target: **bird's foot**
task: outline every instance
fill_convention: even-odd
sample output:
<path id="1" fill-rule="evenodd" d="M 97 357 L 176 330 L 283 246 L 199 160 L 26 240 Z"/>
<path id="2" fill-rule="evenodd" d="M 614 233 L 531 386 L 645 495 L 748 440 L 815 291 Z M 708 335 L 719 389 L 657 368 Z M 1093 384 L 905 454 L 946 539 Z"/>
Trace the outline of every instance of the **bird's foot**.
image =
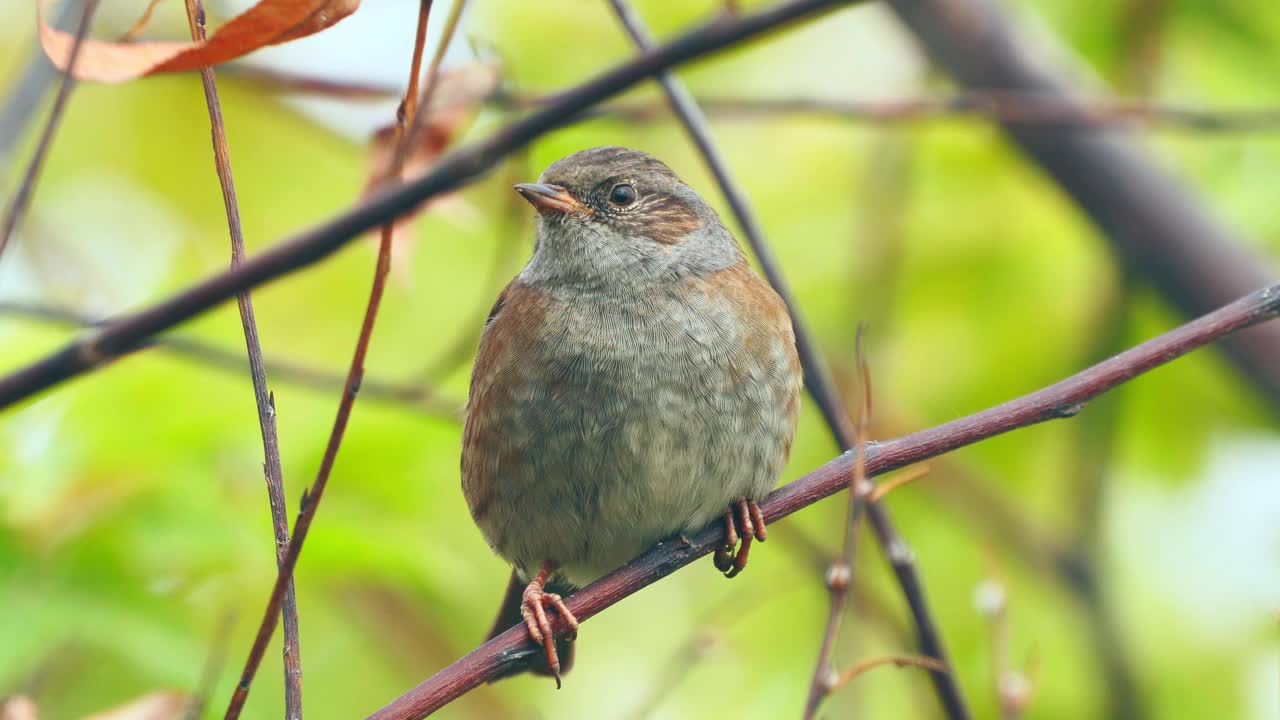
<path id="1" fill-rule="evenodd" d="M 547 611 L 552 609 L 563 617 L 569 628 L 569 640 L 577 636 L 578 622 L 559 594 L 546 592 L 545 587 L 551 569 L 549 565 L 543 568 L 523 592 L 522 598 L 521 615 L 533 641 L 542 645 L 547 665 L 556 681 L 557 688 L 561 688 L 561 667 L 552 626 Z"/>
<path id="2" fill-rule="evenodd" d="M 767 531 L 762 512 L 755 501 L 743 499 L 730 504 L 724 515 L 726 531 L 725 543 L 714 552 L 713 560 L 716 568 L 729 578 L 733 578 L 746 567 L 752 540 L 766 541 Z"/>

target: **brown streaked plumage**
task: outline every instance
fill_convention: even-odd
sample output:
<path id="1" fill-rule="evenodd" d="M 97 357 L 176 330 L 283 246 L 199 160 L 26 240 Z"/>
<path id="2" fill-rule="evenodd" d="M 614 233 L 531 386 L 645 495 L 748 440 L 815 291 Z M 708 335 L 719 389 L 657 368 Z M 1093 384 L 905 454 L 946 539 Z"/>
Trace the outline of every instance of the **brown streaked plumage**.
<path id="1" fill-rule="evenodd" d="M 551 636 L 548 612 L 573 617 L 548 586 L 567 589 L 585 584 L 631 559 L 660 540 L 699 529 L 720 516 L 726 520 L 726 547 L 716 554 L 715 565 L 731 578 L 744 567 L 752 540 L 764 540 L 767 534 L 756 503 L 775 483 L 789 455 L 799 408 L 801 373 L 789 317 L 779 297 L 749 267 L 739 247 L 712 208 L 660 161 L 642 152 L 614 147 L 588 149 L 552 164 L 537 183 L 515 186 L 539 212 L 536 250 L 524 270 L 502 291 L 486 324 L 474 368 L 464 430 L 462 483 L 472 514 L 491 546 L 514 566 L 519 577 L 493 630 L 498 633 L 520 616 L 545 652 L 545 672 L 558 676 L 570 645 Z"/>

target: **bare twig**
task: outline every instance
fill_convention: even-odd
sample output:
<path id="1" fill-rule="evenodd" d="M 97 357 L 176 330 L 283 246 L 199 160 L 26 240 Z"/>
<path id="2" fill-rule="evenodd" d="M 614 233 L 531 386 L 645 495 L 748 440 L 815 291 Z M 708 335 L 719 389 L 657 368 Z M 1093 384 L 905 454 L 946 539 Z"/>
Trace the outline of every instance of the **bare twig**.
<path id="1" fill-rule="evenodd" d="M 1119 128 L 1146 129 L 1162 128 L 1209 133 L 1250 133 L 1280 131 L 1280 107 L 1210 108 L 1133 98 L 1090 98 L 1076 102 L 1043 93 L 975 90 L 943 97 L 857 99 L 789 97 L 767 98 L 703 97 L 696 100 L 709 115 L 722 120 L 748 120 L 790 115 L 802 115 L 878 125 L 902 125 L 950 119 L 985 118 L 1020 126 L 1052 126 L 1056 129 Z M 633 122 L 663 121 L 667 114 L 661 106 L 640 102 L 620 102 L 600 106 L 582 117 L 620 117 Z M 548 96 L 499 95 L 493 102 L 514 107 L 535 107 L 545 102 Z"/>
<path id="2" fill-rule="evenodd" d="M 149 24 L 153 16 L 156 9 L 162 0 L 149 0 L 148 4 L 140 16 L 120 38 L 118 42 L 123 43 L 129 43 L 135 41 L 140 34 L 144 31 Z M 189 23 L 192 16 L 190 12 L 191 8 L 188 4 L 188 15 Z"/>
<path id="3" fill-rule="evenodd" d="M 869 98 L 764 97 L 698 96 L 695 101 L 708 115 L 719 120 L 736 121 L 795 115 L 801 115 L 879 125 L 897 125 L 954 119 L 986 118 L 1021 125 L 1052 125 L 1058 128 L 1094 128 L 1168 129 L 1205 133 L 1252 133 L 1280 131 L 1280 107 L 1268 105 L 1241 107 L 1210 107 L 1138 97 L 1094 97 L 1069 100 L 1041 92 L 977 89 L 937 97 Z M 399 91 L 393 86 L 367 82 L 345 81 L 234 63 L 225 69 L 234 76 L 268 89 L 354 99 L 389 99 Z M 671 117 L 668 106 L 642 101 L 606 103 L 576 116 L 575 121 L 600 117 L 618 117 L 634 122 L 658 122 Z M 499 109 L 518 111 L 536 109 L 559 100 L 558 93 L 519 92 L 503 88 L 462 99 L 488 103 Z"/>
<path id="4" fill-rule="evenodd" d="M 859 676 L 874 668 L 892 664 L 898 668 L 915 667 L 941 672 L 946 670 L 945 666 L 935 659 L 921 656 L 880 656 L 860 662 L 847 669 L 832 680 L 828 692 L 833 692 Z"/>
<path id="5" fill-rule="evenodd" d="M 866 461 L 869 478 L 1020 428 L 1077 414 L 1085 402 L 1127 380 L 1236 331 L 1280 316 L 1280 283 L 1252 293 L 1216 311 L 1130 349 L 1069 378 L 1022 397 L 958 420 L 869 447 Z M 425 717 L 485 681 L 509 673 L 540 651 L 528 642 L 527 631 L 519 625 L 500 634 L 371 715 L 378 720 L 395 720 Z M 566 599 L 569 610 L 582 623 L 615 603 L 709 553 L 723 542 L 723 525 L 717 522 L 679 543 L 664 543 Z M 771 523 L 846 488 L 853 460 L 848 452 L 772 493 L 761 506 L 767 522 Z M 557 617 L 555 632 L 568 630 L 562 618 Z"/>
<path id="6" fill-rule="evenodd" d="M 304 494 L 295 527 L 294 540 L 288 547 L 288 556 L 293 562 L 282 565 L 237 688 L 231 699 L 226 715 L 227 720 L 233 720 L 239 716 L 259 664 L 275 628 L 277 614 L 292 580 L 292 571 L 322 498 L 342 441 L 364 372 L 364 363 L 390 268 L 393 231 L 393 223 L 389 221 L 381 229 L 379 247 L 369 300 L 349 371 L 347 385 L 344 390 L 317 477 L 309 492 Z M 407 89 L 397 114 L 397 140 L 403 140 L 406 130 L 413 122 L 428 22 L 433 0 L 421 0 Z M 406 154 L 404 145 L 400 145 L 393 154 L 387 177 L 398 180 L 404 165 Z M 424 95 L 429 95 L 433 90 L 437 73 L 433 71 L 428 78 Z M 451 38 L 448 34 L 441 37 L 441 47 L 446 46 Z"/>
<path id="7" fill-rule="evenodd" d="M 183 720 L 201 720 L 209 698 L 215 689 L 220 675 L 226 662 L 227 651 L 236 614 L 228 610 L 222 614 L 211 641 L 210 649 L 197 686 L 188 699 L 183 714 Z"/>
<path id="8" fill-rule="evenodd" d="M 927 465 L 921 465 L 906 470 L 888 481 L 877 485 L 867 498 L 867 502 L 872 503 L 878 502 L 894 490 L 923 477 L 931 471 L 931 467 Z"/>
<path id="9" fill-rule="evenodd" d="M 250 291 L 245 289 L 236 296 L 245 341 L 264 454 L 263 469 L 273 527 L 274 551 L 278 568 L 282 565 L 289 540 L 288 517 L 280 455 L 274 396 L 270 391 Z M 200 74 L 210 120 L 214 158 L 228 224 L 231 249 L 231 268 L 244 263 L 246 252 L 224 121 L 215 76 L 211 67 L 202 67 Z M 286 720 L 302 720 L 302 678 L 299 623 L 294 583 L 290 577 L 282 607 L 284 642 L 282 647 L 286 712 Z M 205 13 L 201 0 L 185 0 L 189 28 L 194 42 L 206 41 Z M 142 22 L 150 16 L 155 4 L 149 6 Z"/>
<path id="10" fill-rule="evenodd" d="M 504 157 L 570 120 L 578 113 L 660 71 L 686 61 L 848 5 L 855 0 L 793 0 L 732 20 L 719 18 L 686 33 L 662 47 L 642 54 L 588 81 L 547 106 L 512 123 L 483 140 L 456 149 L 425 174 L 375 192 L 358 206 L 316 227 L 292 236 L 235 268 L 214 275 L 154 305 L 125 316 L 0 379 L 0 409 L 101 366 L 134 349 L 150 337 L 206 311 L 238 293 L 322 260 L 362 233 L 413 209 L 425 200 L 451 190 L 485 173 Z"/>
<path id="11" fill-rule="evenodd" d="M 872 390 L 864 343 L 866 325 L 860 325 L 856 334 L 856 361 L 859 383 L 859 399 L 855 430 L 856 437 L 853 466 L 849 479 L 848 502 L 841 556 L 829 566 L 825 578 L 830 597 L 829 612 L 803 713 L 805 720 L 815 717 L 822 700 L 833 690 L 833 657 L 846 602 L 850 587 L 853 583 L 859 522 L 865 511 L 873 486 L 866 474 L 866 452 L 871 411 Z"/>
<path id="12" fill-rule="evenodd" d="M 1276 271 L 1204 210 L 1202 204 L 1179 183 L 1156 166 L 1133 138 L 1121 132 L 1069 132 L 1054 124 L 1026 125 L 1004 122 L 1006 133 L 1062 187 L 1132 265 L 1148 275 L 1156 288 L 1186 317 L 1195 317 L 1276 279 Z M 964 85 L 979 92 L 1036 93 L 1063 105 L 1080 104 L 1066 82 L 1046 71 L 1015 32 L 995 0 L 887 0 L 891 8 L 920 41 L 933 59 Z M 1223 345 L 1231 358 L 1269 401 L 1273 411 L 1280 411 L 1280 326 L 1274 325 L 1233 336 Z"/>
<path id="13" fill-rule="evenodd" d="M 29 203 L 53 137 L 64 114 L 69 97 L 76 84 L 73 73 L 84 42 L 88 35 L 99 0 L 83 0 L 81 15 L 68 61 L 68 65 L 52 107 L 33 154 L 24 172 L 19 185 L 7 204 L 0 225 L 0 258 L 6 248 Z"/>
<path id="14" fill-rule="evenodd" d="M 44 53 L 39 42 L 34 40 L 20 72 L 11 72 L 9 85 L 11 89 L 0 106 L 0 163 L 6 163 L 9 154 L 24 132 L 52 83 L 59 73 Z M 81 6 L 78 0 L 68 0 L 62 4 L 53 23 L 54 27 L 65 27 L 76 16 Z"/>
<path id="15" fill-rule="evenodd" d="M 396 381 L 385 379 L 365 379 L 361 387 L 361 396 L 366 399 L 407 407 L 431 417 L 451 422 L 459 422 L 462 402 L 418 380 Z M 247 369 L 242 354 L 196 339 L 179 335 L 167 335 L 162 337 L 146 339 L 137 349 L 153 347 L 211 368 L 242 375 Z M 345 374 L 301 364 L 291 360 L 264 356 L 265 370 L 278 382 L 288 383 L 319 391 L 341 390 L 345 383 Z M 109 322 L 63 308 L 16 302 L 0 301 L 0 315 L 10 315 L 42 322 L 81 327 L 97 327 Z"/>
<path id="16" fill-rule="evenodd" d="M 744 193 L 733 179 L 723 158 L 713 141 L 704 115 L 689 91 L 671 72 L 660 72 L 658 76 L 673 110 L 684 125 L 712 173 L 770 283 L 785 303 L 791 316 L 798 354 L 804 371 L 805 383 L 841 449 L 846 451 L 856 446 L 856 432 L 831 382 L 822 358 L 759 222 Z M 911 553 L 904 551 L 907 547 L 882 505 L 871 504 L 866 511 L 881 547 L 889 558 L 900 586 L 910 608 L 923 653 L 948 665 L 947 654 L 933 620 Z M 931 674 L 936 693 L 949 718 L 956 720 L 968 719 L 969 713 L 958 685 L 950 673 L 936 672 Z M 644 51 L 652 47 L 652 40 L 642 21 L 625 0 L 611 0 L 618 15 L 637 46 Z"/>
<path id="17" fill-rule="evenodd" d="M 406 94 L 406 101 L 411 103 L 416 100 L 417 109 L 408 116 L 408 121 L 399 138 L 399 148 L 397 154 L 401 163 L 409 153 L 409 148 L 416 146 L 426 126 L 426 119 L 430 114 L 430 106 L 436 91 L 441 66 L 449 40 L 455 34 L 466 5 L 466 0 L 455 0 L 452 5 L 441 34 L 442 39 L 428 66 L 426 85 L 420 99 L 416 98 L 416 87 L 412 88 L 414 94 Z"/>

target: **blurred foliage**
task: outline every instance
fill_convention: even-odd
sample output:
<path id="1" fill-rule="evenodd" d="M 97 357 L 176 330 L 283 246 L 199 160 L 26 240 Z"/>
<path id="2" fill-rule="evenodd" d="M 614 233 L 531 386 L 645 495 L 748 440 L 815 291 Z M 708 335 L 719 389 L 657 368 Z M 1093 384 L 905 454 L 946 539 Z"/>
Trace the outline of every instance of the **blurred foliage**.
<path id="1" fill-rule="evenodd" d="M 983 120 L 945 120 L 899 128 L 791 116 L 771 119 L 715 118 L 716 136 L 750 195 L 832 365 L 849 385 L 854 327 L 870 317 L 877 419 L 889 433 L 929 426 L 1041 387 L 1096 359 L 1099 334 L 1119 315 L 1130 345 L 1180 322 L 1138 276 L 1126 285 L 1105 242 L 1065 197 Z M 235 612 L 228 659 L 209 710 L 221 714 L 275 573 L 253 397 L 245 378 L 149 350 L 51 392 L 0 418 L 0 692 L 33 691 L 45 718 L 77 717 L 162 688 L 195 689 L 223 613 Z M 1097 535 L 1080 541 L 1097 552 L 1101 586 L 1136 677 L 1149 718 L 1277 717 L 1279 660 L 1270 610 L 1280 606 L 1275 522 L 1248 531 L 1235 518 L 1252 504 L 1278 511 L 1276 418 L 1217 352 L 1201 351 L 1119 389 L 1113 452 L 1104 463 Z M 404 402 L 359 401 L 323 507 L 297 570 L 305 699 L 309 717 L 351 717 L 377 708 L 475 645 L 487 627 L 509 572 L 474 529 L 458 486 L 459 423 Z M 782 523 L 744 576 L 729 585 L 702 562 L 589 622 L 564 691 L 526 677 L 480 688 L 440 713 L 440 717 L 624 717 L 653 704 L 652 717 L 788 717 L 800 713 L 827 608 L 820 565 L 840 541 L 842 502 L 826 502 Z M 228 246 L 199 82 L 185 75 L 76 90 L 19 242 L 0 263 L 0 294 L 108 315 L 151 302 L 225 266 Z M 1083 429 L 1100 420 L 1091 406 L 1076 419 L 1032 428 L 957 452 L 888 501 L 917 555 L 929 597 L 977 717 L 996 716 L 991 628 L 973 604 L 974 588 L 997 572 L 1005 578 L 1012 663 L 1035 673 L 1028 718 L 1099 717 L 1109 700 L 1085 612 L 1054 571 L 1007 543 L 984 520 L 988 508 L 936 491 L 959 471 L 984 481 L 1037 532 L 1072 540 L 1079 495 L 1092 480 L 1078 475 Z M 531 228 L 508 188 L 513 175 L 532 178 L 551 161 L 590 144 L 630 144 L 656 153 L 725 212 L 706 171 L 676 124 L 597 119 L 560 130 L 461 194 L 471 211 L 427 213 L 401 254 L 371 348 L 368 377 L 413 384 L 458 341 L 471 342 L 498 288 L 530 252 Z M 221 87 L 249 252 L 348 207 L 362 186 L 366 150 L 260 88 L 223 72 Z M 879 8 L 860 8 L 695 64 L 680 73 L 697 93 L 722 96 L 909 97 L 941 89 L 892 20 Z M 1280 17 L 1268 3 L 1169 0 L 1159 25 L 1154 97 L 1213 107 L 1273 103 Z M 571 85 L 632 53 L 605 3 L 518 4 L 476 0 L 464 32 L 500 53 L 516 88 L 548 92 Z M 327 261 L 253 292 L 266 354 L 312 367 L 344 370 L 365 305 L 375 248 L 359 240 Z M 1280 135 L 1150 131 L 1142 140 L 1272 263 L 1280 254 L 1274 192 Z M 1019 1 L 1010 8 L 1031 27 L 1053 28 L 1102 82 L 1117 82 L 1132 59 L 1122 19 L 1132 0 L 1107 10 L 1068 0 Z M 273 379 L 290 502 L 314 476 L 339 395 Z M 898 590 L 870 541 L 860 557 L 858 582 L 877 601 L 845 623 L 838 664 L 911 649 Z M 832 717 L 860 708 L 871 717 L 934 716 L 936 704 L 920 671 L 883 669 L 856 680 L 826 703 Z M 67 330 L 0 316 L 0 365 L 9 369 L 58 347 Z M 29 9 L 7 8 L 0 37 L 0 91 L 10 86 L 31 51 Z M 815 411 L 807 406 L 786 480 L 826 461 L 835 450 Z M 230 303 L 175 331 L 234 351 L 244 348 L 238 317 Z M 251 695 L 247 717 L 280 716 L 279 634 Z M 656 32 L 666 35 L 715 11 L 716 3 L 641 2 Z M 432 379 L 450 397 L 465 397 L 466 366 Z M 1213 514 L 1186 507 L 1190 487 L 1222 498 Z M 508 120 L 490 109 L 469 133 L 479 138 Z M 1214 544 L 1239 531 L 1261 541 L 1238 551 Z M 1179 538 L 1197 538 L 1198 554 L 1178 555 Z M 667 668 L 695 657 L 674 687 Z M 628 97 L 660 102 L 652 85 Z M 415 3 L 400 2 L 407 33 Z M 9 166 L 29 153 L 34 127 Z"/>

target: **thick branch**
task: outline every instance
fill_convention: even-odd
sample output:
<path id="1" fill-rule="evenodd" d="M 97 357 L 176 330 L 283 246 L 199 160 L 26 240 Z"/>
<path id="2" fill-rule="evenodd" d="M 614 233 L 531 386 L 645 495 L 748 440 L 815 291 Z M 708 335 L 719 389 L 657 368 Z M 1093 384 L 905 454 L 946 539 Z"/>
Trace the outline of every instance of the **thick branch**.
<path id="1" fill-rule="evenodd" d="M 869 477 L 889 472 L 1015 429 L 1077 414 L 1088 400 L 1132 378 L 1235 331 L 1280 316 L 1280 284 L 1254 293 L 1046 388 L 958 420 L 869 447 L 865 466 Z M 399 720 L 424 717 L 484 682 L 510 672 L 540 650 L 530 643 L 526 629 L 520 624 L 495 637 L 371 715 L 372 720 Z M 581 623 L 614 604 L 713 551 L 723 540 L 723 527 L 717 521 L 687 540 L 663 543 L 614 572 L 567 598 L 567 605 Z M 854 454 L 847 452 L 771 494 L 761 506 L 767 521 L 772 523 L 847 487 Z M 567 629 L 557 615 L 557 633 Z"/>
<path id="2" fill-rule="evenodd" d="M 1158 290 L 1187 317 L 1197 316 L 1253 289 L 1275 281 L 1275 270 L 1248 251 L 1236 237 L 1202 209 L 1201 203 L 1171 176 L 1159 169 L 1128 133 L 1091 131 L 1052 125 L 1030 125 L 1004 121 L 1003 126 L 1011 138 L 1052 176 L 1136 269 L 1148 274 Z M 985 92 L 1038 93 L 1063 105 L 1080 105 L 1065 81 L 1046 71 L 1016 35 L 994 0 L 888 0 L 893 10 L 920 40 L 934 60 L 970 89 Z M 1280 326 L 1273 325 L 1237 335 L 1223 344 L 1234 361 L 1280 412 Z"/>
<path id="3" fill-rule="evenodd" d="M 126 316 L 5 377 L 0 378 L 0 410 L 59 383 L 103 365 L 137 347 L 149 337 L 200 314 L 241 292 L 321 260 L 360 234 L 411 210 L 429 198 L 456 188 L 486 172 L 507 155 L 571 120 L 576 114 L 662 70 L 847 4 L 851 0 L 794 0 L 763 11 L 733 19 L 719 18 L 683 35 L 659 49 L 645 53 L 560 96 L 557 101 L 509 125 L 489 137 L 451 153 L 426 174 L 375 193 L 363 203 L 325 223 L 283 241 L 236 268 L 219 273 L 158 304 Z"/>

